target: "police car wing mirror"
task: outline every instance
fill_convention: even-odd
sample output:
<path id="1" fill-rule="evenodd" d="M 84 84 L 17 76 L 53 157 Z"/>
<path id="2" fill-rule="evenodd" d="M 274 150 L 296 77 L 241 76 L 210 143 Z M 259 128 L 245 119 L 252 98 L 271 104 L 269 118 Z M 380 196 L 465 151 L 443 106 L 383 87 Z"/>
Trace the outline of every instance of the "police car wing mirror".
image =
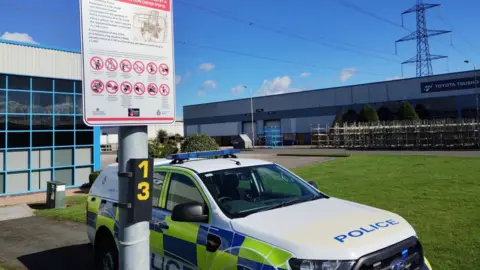
<path id="1" fill-rule="evenodd" d="M 202 204 L 195 202 L 186 203 L 177 205 L 173 208 L 171 217 L 172 221 L 183 222 L 197 222 L 204 223 L 208 222 L 208 215 L 204 214 L 204 207 Z"/>
<path id="2" fill-rule="evenodd" d="M 318 185 L 313 181 L 308 181 L 309 184 L 315 188 L 318 189 Z"/>

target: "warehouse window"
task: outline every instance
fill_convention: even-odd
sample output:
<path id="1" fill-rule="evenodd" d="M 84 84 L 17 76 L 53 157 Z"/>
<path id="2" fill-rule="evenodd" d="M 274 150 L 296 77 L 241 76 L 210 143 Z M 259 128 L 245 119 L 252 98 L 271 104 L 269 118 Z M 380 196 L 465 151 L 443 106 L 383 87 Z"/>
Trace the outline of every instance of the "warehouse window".
<path id="1" fill-rule="evenodd" d="M 75 81 L 75 91 L 76 93 L 80 93 L 81 94 L 83 90 L 82 87 L 82 81 Z"/>
<path id="2" fill-rule="evenodd" d="M 55 116 L 55 122 L 54 120 L 56 130 L 74 130 L 74 117 L 72 116 Z"/>
<path id="3" fill-rule="evenodd" d="M 77 116 L 76 119 L 76 129 L 81 130 L 92 130 L 93 128 L 88 126 L 84 123 L 83 118 L 82 116 Z"/>
<path id="4" fill-rule="evenodd" d="M 2 90 L 0 90 L 0 113 L 5 113 L 6 109 L 6 91 Z"/>
<path id="5" fill-rule="evenodd" d="M 9 91 L 8 96 L 8 112 L 11 113 L 29 113 L 30 111 L 30 93 L 26 92 Z"/>
<path id="6" fill-rule="evenodd" d="M 73 114 L 74 112 L 74 97 L 73 95 L 61 94 L 55 94 L 55 113 L 58 114 Z"/>
<path id="7" fill-rule="evenodd" d="M 32 118 L 32 130 L 52 130 L 52 125 L 53 117 L 49 115 L 33 115 Z"/>
<path id="8" fill-rule="evenodd" d="M 10 148 L 28 148 L 30 145 L 30 133 L 28 132 L 9 132 L 7 136 L 8 142 L 7 147 Z"/>
<path id="9" fill-rule="evenodd" d="M 15 130 L 29 132 L 30 128 L 30 115 L 8 115 L 8 122 L 7 124 L 8 130 Z"/>
<path id="10" fill-rule="evenodd" d="M 62 79 L 55 79 L 55 92 L 60 92 L 73 93 L 74 91 L 74 81 Z"/>
<path id="11" fill-rule="evenodd" d="M 10 76 L 9 74 L 8 79 L 8 89 L 26 90 L 30 90 L 30 77 L 24 76 L 17 76 L 19 75 Z"/>
<path id="12" fill-rule="evenodd" d="M 52 91 L 53 89 L 53 80 L 48 78 L 36 77 L 32 77 L 32 90 L 35 91 Z"/>
<path id="13" fill-rule="evenodd" d="M 55 132 L 55 146 L 67 146 L 74 145 L 74 139 L 75 135 L 73 131 L 57 131 L 59 132 Z"/>
<path id="14" fill-rule="evenodd" d="M 46 93 L 32 93 L 32 112 L 34 113 L 51 114 L 52 112 L 53 99 L 52 94 Z"/>
<path id="15" fill-rule="evenodd" d="M 0 89 L 5 89 L 6 87 L 6 75 L 2 74 L 0 74 Z"/>

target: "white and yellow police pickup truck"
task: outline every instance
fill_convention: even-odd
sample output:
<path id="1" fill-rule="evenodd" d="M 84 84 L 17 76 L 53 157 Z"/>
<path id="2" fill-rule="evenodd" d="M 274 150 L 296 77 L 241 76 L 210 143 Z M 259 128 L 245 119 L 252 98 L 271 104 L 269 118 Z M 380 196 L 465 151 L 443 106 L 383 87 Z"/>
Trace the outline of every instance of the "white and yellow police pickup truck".
<path id="1" fill-rule="evenodd" d="M 315 183 L 306 181 L 279 165 L 261 160 L 236 158 L 237 150 L 221 150 L 202 153 L 202 157 L 208 156 L 225 158 L 195 158 L 195 153 L 172 154 L 168 159 L 154 160 L 154 179 L 151 191 L 153 200 L 150 234 L 151 269 L 185 270 L 190 269 L 240 269 L 345 270 L 421 270 L 432 269 L 424 254 L 423 250 L 415 231 L 405 219 L 393 213 L 326 195 L 318 190 Z M 100 269 L 118 269 L 118 187 L 117 164 L 112 164 L 104 169 L 93 185 L 87 200 L 87 217 L 88 237 L 94 246 L 95 260 Z"/>

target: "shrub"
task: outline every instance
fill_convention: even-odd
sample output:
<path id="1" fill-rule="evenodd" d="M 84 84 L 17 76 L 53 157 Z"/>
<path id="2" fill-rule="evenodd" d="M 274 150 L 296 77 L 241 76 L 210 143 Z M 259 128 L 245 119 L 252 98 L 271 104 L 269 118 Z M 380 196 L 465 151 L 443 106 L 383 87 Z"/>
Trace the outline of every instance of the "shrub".
<path id="1" fill-rule="evenodd" d="M 149 158 L 162 158 L 164 147 L 159 141 L 155 140 L 149 140 L 148 143 L 148 154 Z"/>
<path id="2" fill-rule="evenodd" d="M 173 154 L 177 153 L 179 149 L 178 150 L 177 144 L 175 140 L 169 140 L 165 146 L 164 144 L 164 148 L 162 152 L 162 157 L 165 157 L 171 154 Z"/>
<path id="3" fill-rule="evenodd" d="M 89 186 L 91 187 L 97 178 L 100 173 L 103 171 L 99 170 L 96 170 L 98 171 L 95 171 L 91 173 L 90 172 L 89 179 Z"/>
<path id="4" fill-rule="evenodd" d="M 214 139 L 205 134 L 195 134 L 191 136 L 185 139 L 185 140 L 181 146 L 181 152 L 194 152 L 201 151 L 218 150 L 219 146 Z"/>
<path id="5" fill-rule="evenodd" d="M 386 106 L 382 106 L 378 109 L 377 113 L 379 120 L 384 121 L 389 121 L 394 120 L 393 118 L 393 114 L 391 110 L 387 107 Z"/>
<path id="6" fill-rule="evenodd" d="M 375 122 L 379 121 L 379 117 L 376 111 L 371 105 L 367 104 L 366 104 L 362 110 L 359 115 L 359 121 L 364 122 Z"/>
<path id="7" fill-rule="evenodd" d="M 358 121 L 358 116 L 355 110 L 353 109 L 348 109 L 348 111 L 343 115 L 343 119 L 344 123 L 353 123 Z"/>
<path id="8" fill-rule="evenodd" d="M 157 132 L 156 140 L 161 143 L 165 143 L 168 139 L 168 135 L 167 131 L 166 131 L 162 129 Z"/>
<path id="9" fill-rule="evenodd" d="M 403 102 L 400 106 L 398 113 L 399 120 L 418 120 L 419 118 L 418 114 L 417 113 L 414 108 L 410 102 Z"/>
<path id="10" fill-rule="evenodd" d="M 417 113 L 419 118 L 422 119 L 430 119 L 431 117 L 429 112 L 424 105 L 420 104 L 417 104 L 415 108 L 415 110 Z"/>
<path id="11" fill-rule="evenodd" d="M 343 115 L 340 111 L 339 114 L 338 112 L 335 118 L 334 123 L 333 125 L 338 124 L 340 125 L 343 124 Z"/>

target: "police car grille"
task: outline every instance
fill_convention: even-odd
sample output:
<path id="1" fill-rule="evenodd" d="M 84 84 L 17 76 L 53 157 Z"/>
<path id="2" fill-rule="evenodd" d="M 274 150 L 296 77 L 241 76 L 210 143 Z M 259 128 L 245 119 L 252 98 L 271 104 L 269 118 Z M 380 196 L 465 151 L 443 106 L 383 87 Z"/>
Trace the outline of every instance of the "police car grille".
<path id="1" fill-rule="evenodd" d="M 423 269 L 424 260 L 422 246 L 415 236 L 373 253 L 366 255 L 359 259 L 357 264 L 354 266 L 354 270 L 418 270 Z"/>

